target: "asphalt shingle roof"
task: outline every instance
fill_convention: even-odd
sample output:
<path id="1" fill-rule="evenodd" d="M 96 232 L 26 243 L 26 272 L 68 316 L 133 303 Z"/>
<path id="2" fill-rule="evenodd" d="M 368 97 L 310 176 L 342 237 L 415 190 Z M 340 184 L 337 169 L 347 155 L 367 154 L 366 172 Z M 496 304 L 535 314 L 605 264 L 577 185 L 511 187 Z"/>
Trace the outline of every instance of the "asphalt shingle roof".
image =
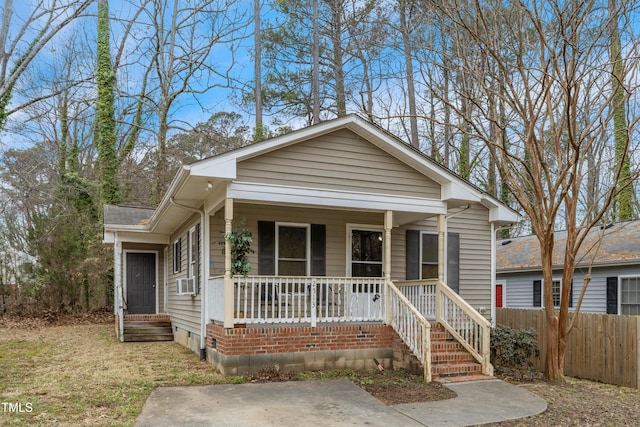
<path id="1" fill-rule="evenodd" d="M 104 205 L 104 223 L 114 225 L 146 225 L 152 216 L 155 210 L 147 208 L 130 207 L 109 205 Z"/>
<path id="2" fill-rule="evenodd" d="M 576 259 L 576 266 L 593 264 L 594 265 L 608 264 L 612 265 L 619 264 L 627 264 L 640 261 L 640 221 L 629 221 L 601 227 L 595 227 L 590 231 L 581 248 Z M 496 267 L 498 271 L 511 270 L 532 270 L 541 268 L 539 243 L 536 236 L 532 235 L 497 242 L 496 259 Z M 564 249 L 567 235 L 566 231 L 555 232 L 555 240 L 553 258 L 553 265 L 561 268 L 564 262 Z"/>

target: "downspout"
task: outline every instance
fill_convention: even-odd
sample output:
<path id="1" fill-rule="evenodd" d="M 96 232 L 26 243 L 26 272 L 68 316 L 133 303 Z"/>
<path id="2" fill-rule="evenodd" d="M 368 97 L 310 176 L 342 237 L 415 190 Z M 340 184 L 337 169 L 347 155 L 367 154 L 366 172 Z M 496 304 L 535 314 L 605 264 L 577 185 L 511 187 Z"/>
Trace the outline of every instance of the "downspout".
<path id="1" fill-rule="evenodd" d="M 172 195 L 169 200 L 172 205 L 200 214 L 200 239 L 202 250 L 202 254 L 197 255 L 201 257 L 200 268 L 200 274 L 203 282 L 207 281 L 206 272 L 206 266 L 207 264 L 204 259 L 204 246 L 209 244 L 204 240 L 204 223 L 205 217 L 204 206 L 202 211 L 179 203 L 175 201 Z M 200 283 L 201 312 L 200 339 L 200 360 L 206 360 L 206 332 L 205 315 L 206 293 L 206 287 L 204 283 Z"/>
<path id="2" fill-rule="evenodd" d="M 495 224 L 491 222 L 491 285 L 491 321 L 492 327 L 496 326 L 496 286 L 496 233 Z M 504 286 L 503 289 L 504 292 Z"/>

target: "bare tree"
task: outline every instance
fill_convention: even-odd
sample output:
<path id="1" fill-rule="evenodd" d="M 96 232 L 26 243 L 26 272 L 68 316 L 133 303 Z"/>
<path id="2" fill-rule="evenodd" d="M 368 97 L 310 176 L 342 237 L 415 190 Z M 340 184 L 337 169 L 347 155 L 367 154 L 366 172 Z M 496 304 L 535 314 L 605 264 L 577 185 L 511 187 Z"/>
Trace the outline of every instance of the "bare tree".
<path id="1" fill-rule="evenodd" d="M 17 16 L 12 0 L 5 0 L 2 10 L 2 20 L 0 26 L 0 128 L 4 127 L 7 119 L 10 115 L 41 99 L 54 95 L 56 93 L 43 93 L 39 99 L 17 99 L 11 103 L 15 88 L 20 78 L 43 49 L 54 37 L 78 18 L 83 16 L 88 6 L 92 4 L 92 0 L 59 1 L 55 0 L 51 1 L 39 0 L 31 6 L 25 6 L 27 16 Z"/>
<path id="2" fill-rule="evenodd" d="M 593 145 L 604 139 L 611 141 L 613 124 L 611 70 L 608 65 L 609 15 L 601 13 L 607 6 L 595 1 L 552 1 L 546 2 L 515 2 L 506 7 L 502 1 L 474 2 L 461 1 L 431 2 L 448 20 L 450 27 L 448 34 L 458 42 L 465 42 L 471 51 L 482 53 L 484 60 L 465 58 L 458 62 L 460 72 L 478 88 L 467 100 L 475 108 L 466 111 L 453 103 L 448 104 L 463 118 L 473 136 L 482 140 L 490 149 L 502 178 L 522 210 L 530 219 L 532 229 L 539 241 L 543 279 L 544 307 L 549 340 L 546 352 L 545 377 L 551 380 L 563 381 L 564 361 L 567 338 L 573 326 L 569 319 L 568 306 L 576 255 L 591 228 L 603 218 L 617 193 L 622 167 L 611 158 L 601 159 L 614 169 L 596 196 L 598 202 L 581 210 L 578 202 L 585 191 L 585 178 Z M 618 77 L 626 98 L 637 89 L 637 81 L 629 77 L 638 71 L 638 38 L 623 37 L 627 44 L 621 50 L 627 58 Z M 554 234 L 559 225 L 567 230 L 561 291 L 555 298 L 552 286 Z M 616 15 L 627 16 L 632 3 L 622 1 Z M 588 282 L 587 278 L 576 308 L 578 312 Z M 636 126 L 639 117 L 631 117 L 629 128 Z M 506 122 L 500 112 L 500 103 L 504 103 Z M 622 151 L 626 153 L 632 149 L 628 140 Z M 517 67 L 511 67 L 515 58 Z"/>
<path id="3" fill-rule="evenodd" d="M 240 37 L 241 29 L 249 25 L 243 12 L 238 10 L 232 0 L 207 0 L 194 3 L 175 0 L 168 4 L 163 0 L 154 0 L 148 12 L 150 21 L 154 24 L 151 38 L 155 76 L 155 88 L 151 90 L 147 96 L 157 114 L 157 145 L 156 184 L 154 190 L 155 198 L 158 202 L 169 181 L 167 162 L 167 138 L 170 130 L 178 124 L 171 119 L 170 113 L 178 98 L 189 95 L 194 97 L 209 92 L 212 88 L 229 87 L 231 78 L 230 73 L 235 64 L 233 43 Z M 226 50 L 228 57 L 223 65 L 213 57 L 212 52 L 217 48 Z"/>

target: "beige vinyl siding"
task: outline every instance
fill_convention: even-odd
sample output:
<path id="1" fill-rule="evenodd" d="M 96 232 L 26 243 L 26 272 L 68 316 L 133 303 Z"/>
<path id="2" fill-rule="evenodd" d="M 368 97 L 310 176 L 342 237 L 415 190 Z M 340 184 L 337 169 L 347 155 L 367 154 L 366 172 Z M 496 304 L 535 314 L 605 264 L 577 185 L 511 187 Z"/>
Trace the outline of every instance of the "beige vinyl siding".
<path id="1" fill-rule="evenodd" d="M 477 309 L 483 307 L 487 310 L 486 315 L 490 316 L 491 302 L 491 226 L 488 220 L 489 214 L 487 209 L 480 205 L 472 205 L 469 209 L 459 216 L 451 218 L 448 222 L 448 231 L 460 233 L 460 295 L 473 307 Z"/>
<path id="2" fill-rule="evenodd" d="M 176 281 L 180 278 L 186 278 L 188 274 L 188 236 L 189 230 L 199 222 L 200 216 L 194 215 L 176 233 L 171 236 L 169 254 L 168 307 L 168 311 L 171 317 L 172 325 L 180 329 L 188 331 L 199 336 L 201 332 L 200 324 L 201 320 L 201 300 L 202 288 L 206 283 L 206 279 L 200 281 L 200 292 L 197 296 L 187 295 L 178 295 L 176 289 Z M 182 271 L 178 273 L 173 273 L 173 264 L 174 250 L 173 243 L 181 237 L 182 239 Z"/>
<path id="3" fill-rule="evenodd" d="M 160 245 L 140 243 L 135 243 L 123 242 L 123 251 L 134 252 L 138 251 L 143 252 L 156 252 L 156 291 L 157 295 L 156 304 L 156 313 L 165 313 L 164 300 L 164 246 Z M 126 261 L 126 256 L 122 256 L 122 260 L 123 264 L 121 268 L 124 273 L 124 264 Z"/>
<path id="4" fill-rule="evenodd" d="M 309 224 L 322 224 L 326 226 L 326 276 L 344 277 L 347 273 L 347 224 L 372 225 L 382 227 L 383 223 L 383 214 L 379 213 L 318 209 L 311 209 L 281 206 L 271 206 L 254 204 L 234 203 L 234 226 L 241 224 L 252 233 L 254 242 L 252 248 L 256 251 L 249 257 L 253 269 L 249 274 L 258 275 L 258 233 L 257 229 L 258 221 L 267 221 Z M 210 246 L 213 263 L 213 275 L 224 275 L 224 259 L 219 242 L 223 241 L 224 220 L 224 210 L 222 209 L 212 217 Z"/>
<path id="5" fill-rule="evenodd" d="M 440 186 L 412 168 L 347 129 L 334 132 L 253 158 L 237 163 L 237 182 L 257 182 L 267 184 L 366 192 L 440 199 Z"/>
<path id="6" fill-rule="evenodd" d="M 459 233 L 460 237 L 459 282 L 459 294 L 472 306 L 477 309 L 484 306 L 489 316 L 491 304 L 491 227 L 488 221 L 488 211 L 484 206 L 472 204 L 469 209 L 447 221 L 447 231 L 453 233 Z M 393 259 L 392 266 L 392 280 L 404 280 L 406 276 L 406 263 L 405 259 L 406 247 L 406 229 L 418 230 L 437 233 L 437 217 L 404 226 L 393 231 L 392 246 Z M 453 209 L 451 215 L 459 210 Z"/>

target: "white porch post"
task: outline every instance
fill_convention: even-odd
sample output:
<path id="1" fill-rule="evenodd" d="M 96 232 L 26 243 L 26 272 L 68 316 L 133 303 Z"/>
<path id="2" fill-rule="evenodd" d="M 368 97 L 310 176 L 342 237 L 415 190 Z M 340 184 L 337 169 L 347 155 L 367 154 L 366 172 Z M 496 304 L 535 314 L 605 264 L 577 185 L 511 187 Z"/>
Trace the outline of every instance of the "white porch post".
<path id="1" fill-rule="evenodd" d="M 384 263 L 385 285 L 385 323 L 390 325 L 391 319 L 391 310 L 390 299 L 387 286 L 391 279 L 391 233 L 393 225 L 393 211 L 387 210 L 384 215 Z"/>
<path id="2" fill-rule="evenodd" d="M 233 279 L 231 273 L 232 264 L 231 251 L 231 243 L 229 239 L 225 237 L 225 260 L 224 283 L 224 328 L 233 328 L 234 320 L 234 288 Z M 232 227 L 233 217 L 233 199 L 228 197 L 225 201 L 225 236 L 230 235 L 233 231 Z"/>
<path id="3" fill-rule="evenodd" d="M 444 282 L 445 260 L 445 246 L 446 218 L 444 214 L 439 214 L 437 222 L 438 238 L 438 283 L 436 287 L 436 321 L 441 321 L 443 314 L 443 299 L 442 292 L 439 285 Z"/>
<path id="4" fill-rule="evenodd" d="M 114 252 L 114 311 L 118 318 L 118 327 L 117 334 L 120 341 L 124 341 L 123 331 L 124 327 L 124 306 L 123 293 L 122 260 L 122 242 L 117 233 L 115 233 Z"/>

